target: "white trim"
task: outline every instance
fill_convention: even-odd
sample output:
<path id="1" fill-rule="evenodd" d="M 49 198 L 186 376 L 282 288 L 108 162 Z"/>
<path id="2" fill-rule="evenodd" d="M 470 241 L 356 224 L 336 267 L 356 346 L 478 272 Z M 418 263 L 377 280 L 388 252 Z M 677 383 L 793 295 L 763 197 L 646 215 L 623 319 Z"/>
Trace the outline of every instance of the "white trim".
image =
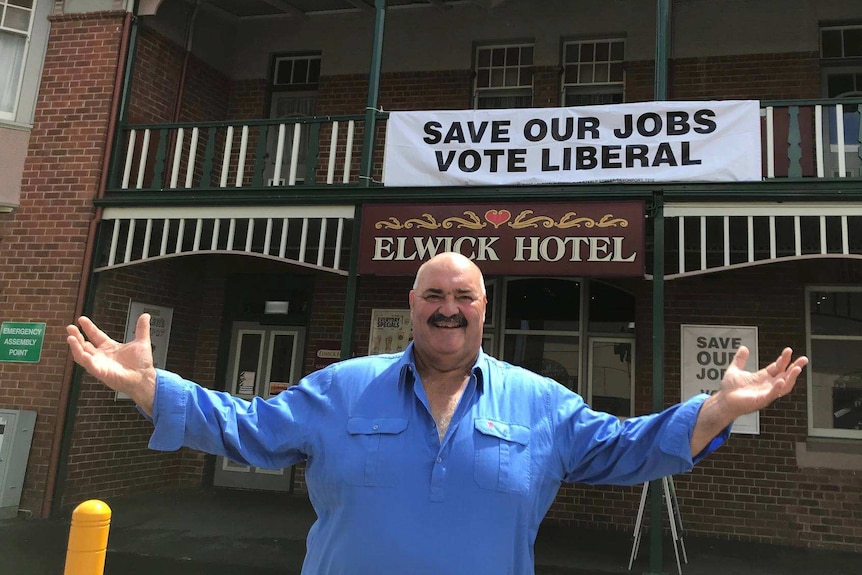
<path id="1" fill-rule="evenodd" d="M 277 218 L 338 218 L 353 219 L 355 212 L 355 207 L 351 205 L 337 206 L 251 206 L 155 207 L 109 207 L 104 210 L 102 220 L 131 219 L 209 219 L 254 218 L 258 219 Z"/>
<path id="2" fill-rule="evenodd" d="M 858 216 L 862 215 L 862 202 L 828 203 L 819 204 L 815 203 L 789 203 L 747 202 L 743 203 L 735 202 L 733 203 L 669 203 L 665 205 L 664 213 L 665 217 L 696 216 Z"/>

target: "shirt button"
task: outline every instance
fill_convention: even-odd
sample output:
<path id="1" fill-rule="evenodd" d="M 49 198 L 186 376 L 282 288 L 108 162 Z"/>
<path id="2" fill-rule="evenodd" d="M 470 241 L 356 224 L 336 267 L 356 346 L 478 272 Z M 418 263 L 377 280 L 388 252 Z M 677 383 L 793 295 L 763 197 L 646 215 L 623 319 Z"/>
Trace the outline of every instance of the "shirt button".
<path id="1" fill-rule="evenodd" d="M 377 430 L 379 429 L 379 425 L 378 424 L 374 424 L 376 425 L 373 425 L 373 430 Z"/>
<path id="2" fill-rule="evenodd" d="M 442 457 L 438 457 L 437 459 L 437 463 L 442 463 Z"/>

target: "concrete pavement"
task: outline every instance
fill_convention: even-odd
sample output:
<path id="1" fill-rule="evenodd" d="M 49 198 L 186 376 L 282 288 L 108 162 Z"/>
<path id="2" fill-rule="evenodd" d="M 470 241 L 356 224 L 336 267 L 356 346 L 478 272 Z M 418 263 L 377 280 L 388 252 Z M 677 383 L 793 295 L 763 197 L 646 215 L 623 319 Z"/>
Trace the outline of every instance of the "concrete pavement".
<path id="1" fill-rule="evenodd" d="M 315 516 L 305 496 L 216 489 L 187 489 L 106 500 L 113 512 L 105 571 L 105 575 L 298 575 L 305 552 L 305 535 Z M 685 537 L 689 561 L 682 568 L 683 575 L 856 575 L 862 572 L 862 554 L 813 550 Z M 631 572 L 628 568 L 632 534 L 551 527 L 541 529 L 536 545 L 536 575 L 591 575 L 632 573 L 639 574 L 648 571 L 648 534 Z M 19 519 L 0 521 L 0 575 L 62 575 L 70 519 Z M 663 572 L 672 575 L 678 572 L 669 539 L 664 546 Z"/>

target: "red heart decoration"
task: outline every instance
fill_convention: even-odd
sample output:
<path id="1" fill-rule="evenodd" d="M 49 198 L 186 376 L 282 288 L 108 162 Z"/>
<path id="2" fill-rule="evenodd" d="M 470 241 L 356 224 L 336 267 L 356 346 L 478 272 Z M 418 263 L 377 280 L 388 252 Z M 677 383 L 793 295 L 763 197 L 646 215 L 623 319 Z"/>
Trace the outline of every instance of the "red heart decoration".
<path id="1" fill-rule="evenodd" d="M 492 224 L 498 229 L 501 225 L 508 221 L 511 217 L 511 211 L 505 210 L 490 210 L 486 211 L 485 215 L 485 219 Z"/>

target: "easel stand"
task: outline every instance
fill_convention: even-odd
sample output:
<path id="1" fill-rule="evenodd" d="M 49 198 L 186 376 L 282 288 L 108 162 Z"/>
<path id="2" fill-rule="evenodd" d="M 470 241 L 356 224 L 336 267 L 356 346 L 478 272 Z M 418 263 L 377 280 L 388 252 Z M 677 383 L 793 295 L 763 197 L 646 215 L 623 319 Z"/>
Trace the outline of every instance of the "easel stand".
<path id="1" fill-rule="evenodd" d="M 683 537 L 683 526 L 677 498 L 672 476 L 662 478 L 663 493 L 671 529 L 674 551 L 679 575 L 683 575 L 680 560 L 680 550 L 682 554 L 683 562 L 687 564 L 687 557 Z M 633 544 L 628 569 L 631 570 L 634 560 L 637 556 L 643 528 L 643 518 L 650 482 L 644 482 L 633 538 Z"/>

